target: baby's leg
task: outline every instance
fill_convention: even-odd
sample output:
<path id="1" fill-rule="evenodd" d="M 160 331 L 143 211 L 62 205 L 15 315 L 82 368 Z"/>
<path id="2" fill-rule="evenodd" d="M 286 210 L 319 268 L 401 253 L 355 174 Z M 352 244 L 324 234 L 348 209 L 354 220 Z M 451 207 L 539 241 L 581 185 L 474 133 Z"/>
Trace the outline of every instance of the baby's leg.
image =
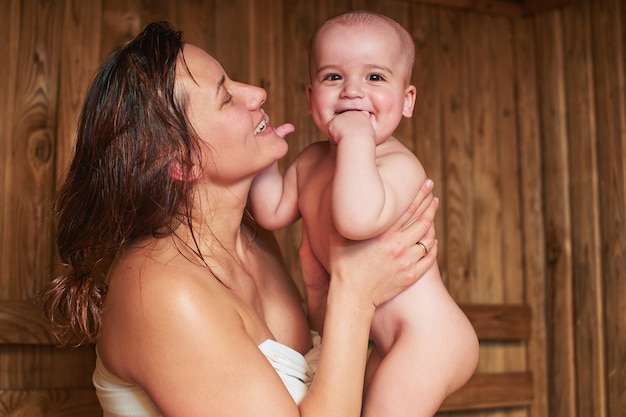
<path id="1" fill-rule="evenodd" d="M 375 344 L 373 345 L 370 352 L 367 363 L 365 372 L 364 391 L 365 394 L 368 390 L 371 382 L 382 360 L 382 355 L 379 351 Z"/>
<path id="2" fill-rule="evenodd" d="M 441 280 L 438 269 L 435 265 L 424 277 L 410 288 L 377 310 L 372 326 L 372 334 L 381 359 L 367 384 L 363 413 L 364 417 L 410 417 L 433 416 L 445 398 L 464 384 L 474 372 L 478 357 L 478 346 L 476 336 L 470 323 L 448 293 Z M 376 362 L 375 356 L 372 365 Z"/>

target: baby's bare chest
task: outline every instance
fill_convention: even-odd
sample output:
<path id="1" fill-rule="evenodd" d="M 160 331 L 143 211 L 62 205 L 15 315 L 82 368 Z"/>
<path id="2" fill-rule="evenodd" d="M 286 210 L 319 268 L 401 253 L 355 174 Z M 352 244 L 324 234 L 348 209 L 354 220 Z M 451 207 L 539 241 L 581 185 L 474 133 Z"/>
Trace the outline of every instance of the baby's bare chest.
<path id="1" fill-rule="evenodd" d="M 329 158 L 325 158 L 311 165 L 305 181 L 300 182 L 300 195 L 299 206 L 304 225 L 307 229 L 309 241 L 316 256 L 328 271 L 328 251 L 330 239 L 337 235 L 332 216 L 332 183 L 334 175 L 334 162 Z"/>

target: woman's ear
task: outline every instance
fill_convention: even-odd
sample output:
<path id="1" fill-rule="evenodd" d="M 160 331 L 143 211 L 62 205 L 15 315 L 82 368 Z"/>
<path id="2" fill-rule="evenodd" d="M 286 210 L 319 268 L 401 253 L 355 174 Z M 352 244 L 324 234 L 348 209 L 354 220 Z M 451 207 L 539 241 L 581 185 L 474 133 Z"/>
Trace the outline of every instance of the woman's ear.
<path id="1" fill-rule="evenodd" d="M 184 169 L 180 161 L 174 160 L 169 164 L 170 174 L 174 179 L 181 181 L 194 181 L 199 179 L 201 175 L 201 169 L 198 165 L 194 165 L 189 169 Z"/>
<path id="2" fill-rule="evenodd" d="M 405 91 L 404 98 L 403 110 L 402 115 L 407 118 L 412 117 L 416 98 L 416 87 L 413 85 L 409 85 Z"/>

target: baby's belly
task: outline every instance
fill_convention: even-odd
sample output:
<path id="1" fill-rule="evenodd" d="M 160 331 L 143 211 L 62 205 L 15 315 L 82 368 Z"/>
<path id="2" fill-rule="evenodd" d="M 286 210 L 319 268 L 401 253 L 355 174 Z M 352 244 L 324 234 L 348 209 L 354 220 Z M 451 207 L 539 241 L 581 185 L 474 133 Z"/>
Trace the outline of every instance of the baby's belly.
<path id="1" fill-rule="evenodd" d="M 323 224 L 317 224 L 313 227 L 309 229 L 309 238 L 312 249 L 315 255 L 328 272 L 330 268 L 329 253 L 329 248 L 331 240 L 331 235 L 338 233 L 332 228 L 327 225 L 324 225 L 325 222 L 320 222 Z"/>
<path id="2" fill-rule="evenodd" d="M 329 270 L 329 246 L 332 238 L 338 236 L 332 220 L 329 186 L 325 187 L 319 187 L 319 184 L 310 184 L 309 188 L 301 196 L 301 212 L 303 221 L 308 233 L 309 242 L 314 253 L 327 271 Z"/>

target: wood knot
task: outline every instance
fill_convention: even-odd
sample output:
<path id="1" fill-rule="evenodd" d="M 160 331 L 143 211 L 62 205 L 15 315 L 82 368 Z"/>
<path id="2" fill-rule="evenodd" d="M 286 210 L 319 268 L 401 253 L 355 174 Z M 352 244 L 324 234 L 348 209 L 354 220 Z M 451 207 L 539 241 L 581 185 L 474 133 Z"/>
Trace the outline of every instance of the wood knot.
<path id="1" fill-rule="evenodd" d="M 35 131 L 30 135 L 29 142 L 29 154 L 33 162 L 34 166 L 38 167 L 47 164 L 51 158 L 52 152 L 52 140 L 48 130 L 41 129 Z"/>

